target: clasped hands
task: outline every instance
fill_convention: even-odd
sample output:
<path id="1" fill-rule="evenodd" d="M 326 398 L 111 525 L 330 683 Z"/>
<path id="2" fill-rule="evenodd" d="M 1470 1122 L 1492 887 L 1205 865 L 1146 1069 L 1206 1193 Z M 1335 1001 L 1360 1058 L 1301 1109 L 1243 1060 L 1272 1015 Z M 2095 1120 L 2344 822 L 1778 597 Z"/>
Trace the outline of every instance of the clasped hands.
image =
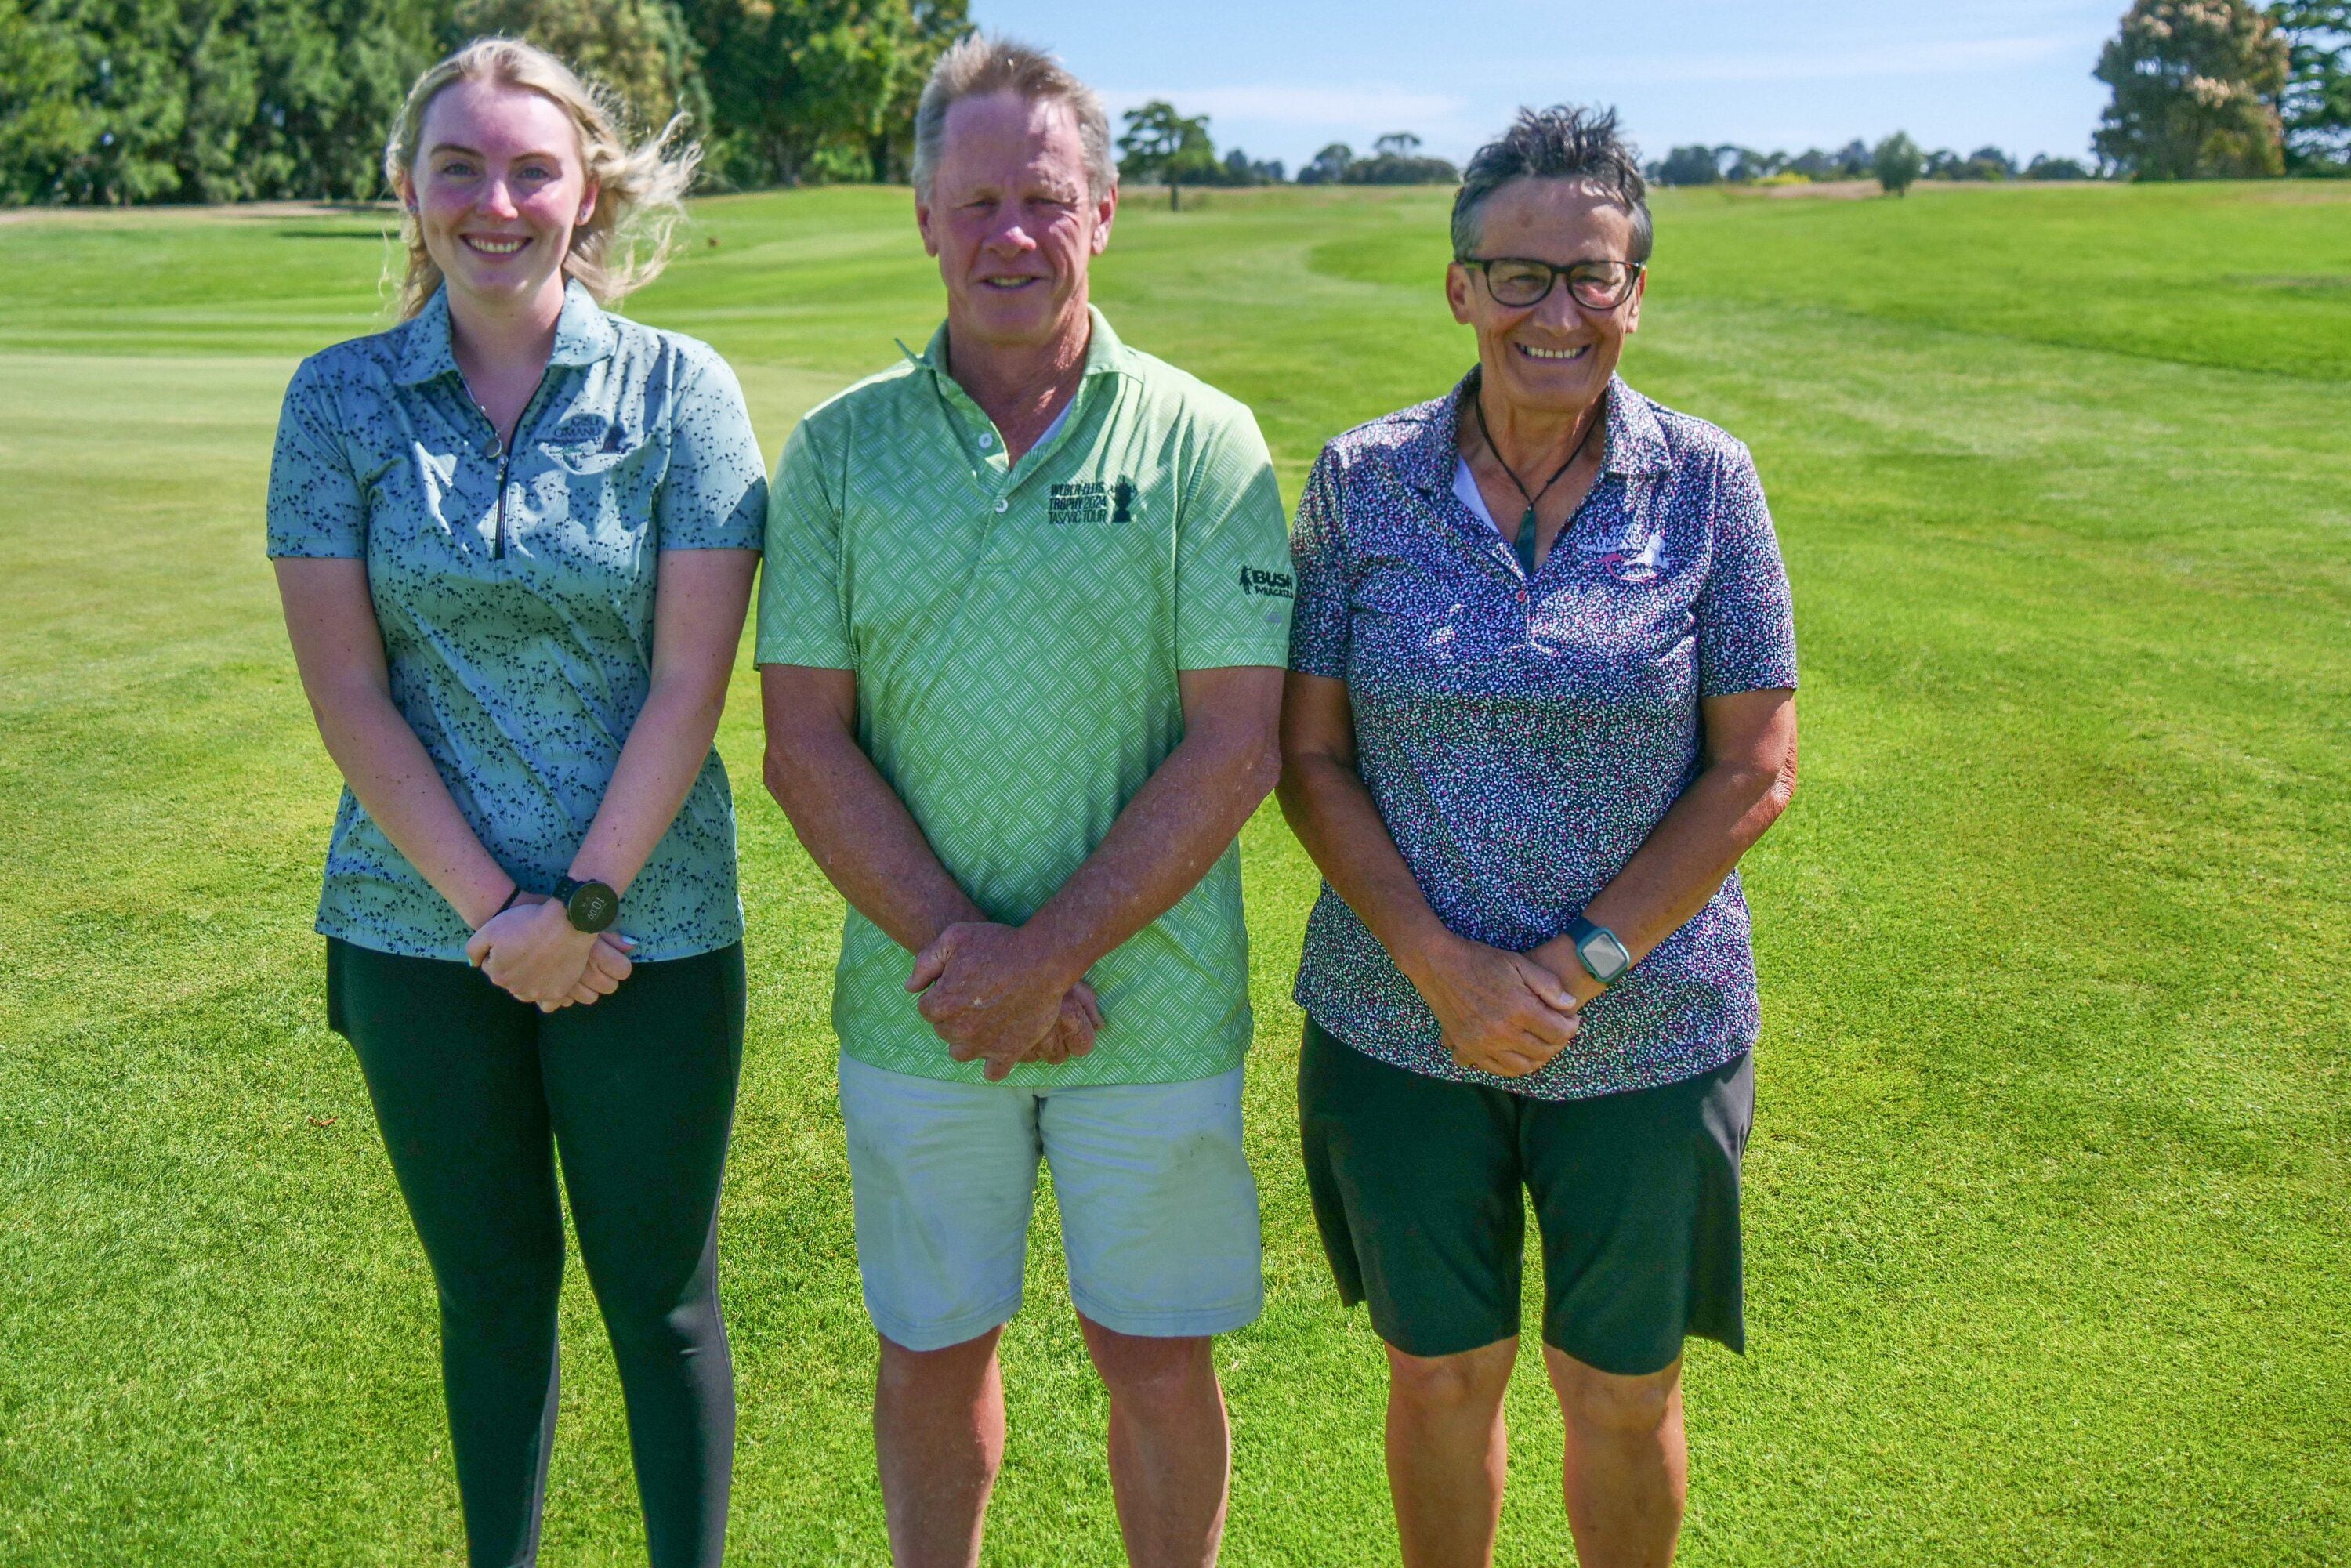
<path id="1" fill-rule="evenodd" d="M 1416 964 L 1408 975 L 1439 1021 L 1443 1041 L 1457 1065 L 1507 1078 L 1523 1077 L 1544 1067 L 1573 1041 L 1581 1025 L 1580 1008 L 1598 988 L 1594 983 L 1573 986 L 1533 955 L 1517 953 L 1448 934 Z"/>
<path id="2" fill-rule="evenodd" d="M 951 924 L 918 953 L 905 988 L 922 995 L 917 1009 L 947 1045 L 950 1057 L 958 1061 L 984 1061 L 983 1075 L 990 1082 L 1000 1081 L 1020 1061 L 1056 1063 L 1090 1052 L 1105 1020 L 1093 989 L 1083 978 L 1070 979 L 1023 928 L 977 921 Z"/>
<path id="3" fill-rule="evenodd" d="M 611 931 L 591 935 L 574 928 L 563 905 L 545 895 L 527 893 L 476 930 L 466 945 L 467 960 L 496 984 L 517 998 L 549 1013 L 572 1005 L 589 1005 L 612 993 L 632 971 L 631 939 Z"/>

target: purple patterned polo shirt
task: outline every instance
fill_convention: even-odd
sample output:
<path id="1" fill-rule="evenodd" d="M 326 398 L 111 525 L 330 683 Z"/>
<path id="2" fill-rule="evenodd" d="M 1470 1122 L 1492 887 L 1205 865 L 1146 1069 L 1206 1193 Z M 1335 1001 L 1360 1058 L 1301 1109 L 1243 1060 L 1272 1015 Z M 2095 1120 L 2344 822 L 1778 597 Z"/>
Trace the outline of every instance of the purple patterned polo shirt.
<path id="1" fill-rule="evenodd" d="M 1604 470 L 1531 582 L 1502 537 L 1455 494 L 1458 421 L 1475 371 L 1449 395 L 1357 427 L 1328 443 L 1308 480 L 1292 539 L 1298 577 L 1290 667 L 1348 683 L 1362 779 L 1433 910 L 1457 934 L 1520 952 L 1554 939 L 1629 860 L 1700 769 L 1700 698 L 1797 685 L 1790 591 L 1750 452 L 1717 427 L 1663 408 L 1614 379 L 1607 395 Z M 1295 998 L 1330 1033 L 1372 1057 L 1422 1073 L 1560 1101 L 1672 1083 L 1724 1064 L 1755 1043 L 1761 1025 L 1747 911 L 1735 872 L 1705 907 L 1585 1010 L 1577 1040 L 1537 1073 L 1511 1081 L 1456 1066 L 1432 1012 L 1378 942 L 1326 883 L 1309 919 Z"/>

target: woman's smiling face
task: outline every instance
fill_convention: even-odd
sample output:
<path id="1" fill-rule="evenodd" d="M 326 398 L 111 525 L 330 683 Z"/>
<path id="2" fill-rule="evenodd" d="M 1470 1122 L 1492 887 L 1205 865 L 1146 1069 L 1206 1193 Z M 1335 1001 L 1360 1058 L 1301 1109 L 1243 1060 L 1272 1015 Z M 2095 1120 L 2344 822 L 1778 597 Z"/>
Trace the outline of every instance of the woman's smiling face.
<path id="1" fill-rule="evenodd" d="M 1646 273 L 1638 277 L 1627 299 L 1612 310 L 1595 310 L 1574 300 L 1564 279 L 1555 279 L 1549 294 L 1534 307 L 1510 307 L 1495 300 L 1480 270 L 1455 265 L 1448 268 L 1446 292 L 1457 319 L 1475 329 L 1485 384 L 1510 406 L 1533 413 L 1575 413 L 1603 394 L 1619 362 L 1626 336 L 1637 329 Z M 1479 258 L 1531 258 L 1564 266 L 1583 260 L 1631 261 L 1635 232 L 1632 214 L 1611 198 L 1575 180 L 1529 177 L 1514 180 L 1495 191 L 1480 209 Z"/>
<path id="2" fill-rule="evenodd" d="M 486 78 L 455 81 L 433 99 L 421 125 L 420 152 L 403 193 L 417 218 L 424 246 L 453 290 L 487 307 L 511 308 L 551 287 L 559 292 L 561 270 L 575 227 L 592 215 L 598 193 L 586 179 L 577 130 L 566 110 L 538 92 Z"/>

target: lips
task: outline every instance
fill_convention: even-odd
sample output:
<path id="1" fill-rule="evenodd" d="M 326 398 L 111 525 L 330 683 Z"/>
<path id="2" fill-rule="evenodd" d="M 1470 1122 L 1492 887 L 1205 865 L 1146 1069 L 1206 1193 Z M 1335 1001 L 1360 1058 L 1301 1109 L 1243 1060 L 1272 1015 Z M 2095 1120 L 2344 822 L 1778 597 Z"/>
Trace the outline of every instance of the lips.
<path id="1" fill-rule="evenodd" d="M 475 253 L 488 257 L 503 259 L 518 254 L 530 244 L 528 236 L 496 235 L 461 235 L 465 244 Z"/>
<path id="2" fill-rule="evenodd" d="M 1590 352 L 1593 345 L 1587 344 L 1570 349 L 1545 349 L 1523 343 L 1513 345 L 1520 353 L 1539 362 L 1551 363 L 1569 363 L 1581 360 Z"/>

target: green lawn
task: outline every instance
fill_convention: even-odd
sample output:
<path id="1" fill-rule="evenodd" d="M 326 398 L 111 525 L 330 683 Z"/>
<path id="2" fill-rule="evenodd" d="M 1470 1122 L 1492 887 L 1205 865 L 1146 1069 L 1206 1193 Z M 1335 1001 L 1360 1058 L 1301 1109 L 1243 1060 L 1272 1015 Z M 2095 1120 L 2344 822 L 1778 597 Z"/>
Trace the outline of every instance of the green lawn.
<path id="1" fill-rule="evenodd" d="M 1698 1345 L 1688 1366 L 1694 1492 L 1684 1560 L 1696 1564 L 2323 1564 L 2351 1554 L 2351 188 L 2273 185 L 1921 191 L 1901 203 L 1668 194 L 1634 383 L 1750 441 L 1771 494 L 1796 591 L 1804 669 L 1805 781 L 1793 810 L 1748 863 L 1766 1002 L 1759 1124 L 1747 1167 L 1752 1348 L 1743 1360 Z M 432 1293 L 345 1047 L 323 1029 L 312 902 L 335 788 L 287 656 L 261 542 L 261 497 L 277 396 L 300 353 L 378 325 L 379 217 L 275 213 L 41 216 L 0 225 L 0 1564 L 418 1564 L 462 1560 L 439 1408 Z M 742 800 L 754 1023 L 725 1219 L 725 1286 L 743 1398 L 733 1541 L 745 1563 L 883 1562 L 866 1413 L 872 1343 L 859 1303 L 825 1008 L 840 907 L 758 789 L 756 702 L 747 665 L 721 739 Z M 1129 340 L 1196 371 L 1258 409 L 1290 493 L 1328 434 L 1448 386 L 1472 350 L 1441 306 L 1442 193 L 1210 194 L 1178 216 L 1138 201 L 1098 270 L 1099 297 Z M 1270 811 L 1245 840 L 1261 1033 L 1249 1105 L 1267 1219 L 1269 1310 L 1220 1348 L 1238 1436 L 1228 1563 L 1365 1565 L 1395 1557 L 1380 1458 L 1381 1363 L 1367 1326 L 1336 1309 L 1294 1154 L 1290 976 L 1314 876 Z M 770 459 L 799 411 L 933 328 L 939 297 L 900 191 L 838 190 L 705 202 L 688 256 L 633 313 L 709 339 L 742 372 Z M 993 1563 L 1118 1562 L 1101 1451 L 1103 1414 L 1048 1245 L 1005 1351 L 1014 1428 L 990 1528 Z M 580 1271 L 566 1295 L 567 1396 L 548 1512 L 550 1564 L 642 1562 L 616 1384 Z M 1555 1489 L 1560 1430 L 1531 1355 L 1513 1396 L 1517 1446 L 1501 1561 L 1526 1568 L 1572 1558 Z"/>

